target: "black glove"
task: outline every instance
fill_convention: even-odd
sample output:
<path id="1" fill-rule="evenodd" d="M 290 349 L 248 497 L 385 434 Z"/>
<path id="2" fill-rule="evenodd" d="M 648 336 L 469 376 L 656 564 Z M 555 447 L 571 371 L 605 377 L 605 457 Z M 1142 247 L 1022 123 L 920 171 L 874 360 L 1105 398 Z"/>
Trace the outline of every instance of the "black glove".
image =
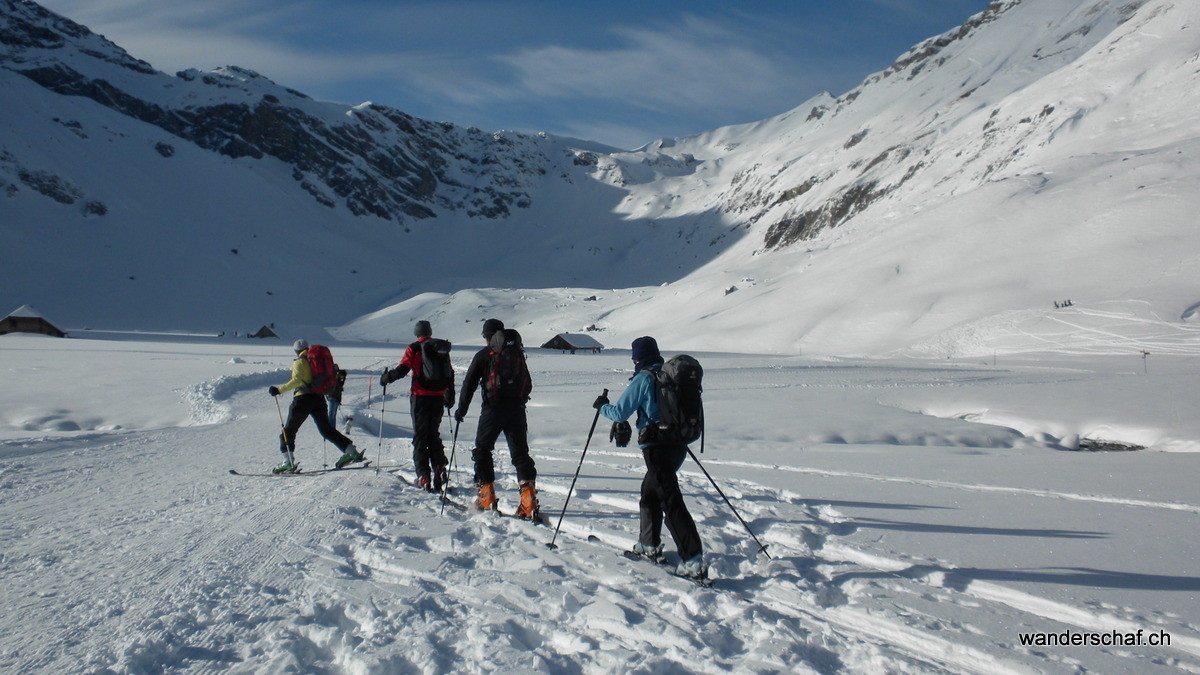
<path id="1" fill-rule="evenodd" d="M 464 420 L 466 412 L 464 409 L 460 408 L 453 414 L 455 421 L 460 423 Z"/>
<path id="2" fill-rule="evenodd" d="M 614 422 L 610 431 L 610 441 L 615 441 L 616 447 L 627 447 L 632 436 L 632 429 L 630 424 L 626 421 Z"/>
<path id="3" fill-rule="evenodd" d="M 610 403 L 609 398 L 603 394 L 598 396 L 592 406 L 596 409 L 600 409 L 602 406 Z"/>
<path id="4" fill-rule="evenodd" d="M 453 406 L 455 402 L 455 392 L 452 390 L 446 390 L 444 397 L 444 404 L 447 409 Z"/>
<path id="5" fill-rule="evenodd" d="M 389 383 L 393 381 L 393 374 L 391 370 L 386 367 L 380 377 L 380 382 L 382 386 L 386 387 Z"/>
<path id="6" fill-rule="evenodd" d="M 278 396 L 281 392 L 277 386 L 271 386 L 267 389 L 269 394 L 274 397 Z"/>

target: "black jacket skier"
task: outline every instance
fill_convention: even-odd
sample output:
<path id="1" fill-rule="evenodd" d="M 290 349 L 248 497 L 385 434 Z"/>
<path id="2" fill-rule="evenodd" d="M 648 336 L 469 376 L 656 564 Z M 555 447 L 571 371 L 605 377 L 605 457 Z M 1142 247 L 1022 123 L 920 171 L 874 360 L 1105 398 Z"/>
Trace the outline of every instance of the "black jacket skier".
<path id="1" fill-rule="evenodd" d="M 475 464 L 475 481 L 480 490 L 475 504 L 482 509 L 496 509 L 495 489 L 494 446 L 500 434 L 504 433 L 520 487 L 520 505 L 515 515 L 540 521 L 540 511 L 536 497 L 535 479 L 537 475 L 535 463 L 529 453 L 526 402 L 532 389 L 532 383 L 528 379 L 517 397 L 501 399 L 489 390 L 488 380 L 497 361 L 498 352 L 490 346 L 496 334 L 520 336 L 514 331 L 505 331 L 503 323 L 497 319 L 489 319 L 484 323 L 482 335 L 489 344 L 477 352 L 473 358 L 461 387 L 458 408 L 453 417 L 460 423 L 465 417 L 476 389 L 482 388 L 481 412 L 472 456 Z"/>

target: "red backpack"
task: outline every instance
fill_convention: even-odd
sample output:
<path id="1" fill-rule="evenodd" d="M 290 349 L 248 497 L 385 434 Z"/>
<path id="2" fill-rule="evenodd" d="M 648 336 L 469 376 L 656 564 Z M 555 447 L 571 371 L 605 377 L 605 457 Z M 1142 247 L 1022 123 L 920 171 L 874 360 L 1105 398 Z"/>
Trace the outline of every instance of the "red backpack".
<path id="1" fill-rule="evenodd" d="M 325 394 L 334 388 L 337 383 L 336 373 L 337 367 L 332 358 L 331 353 L 327 346 L 317 345 L 310 345 L 307 351 L 307 357 L 313 377 L 313 381 L 309 386 L 310 393 L 317 394 Z"/>
<path id="2" fill-rule="evenodd" d="M 523 349 L 522 338 L 515 329 L 504 329 L 494 334 L 489 343 L 491 354 L 490 367 L 486 377 L 485 393 L 493 403 L 498 403 L 507 400 L 515 400 L 523 402 L 528 399 L 532 388 L 532 384 Z"/>

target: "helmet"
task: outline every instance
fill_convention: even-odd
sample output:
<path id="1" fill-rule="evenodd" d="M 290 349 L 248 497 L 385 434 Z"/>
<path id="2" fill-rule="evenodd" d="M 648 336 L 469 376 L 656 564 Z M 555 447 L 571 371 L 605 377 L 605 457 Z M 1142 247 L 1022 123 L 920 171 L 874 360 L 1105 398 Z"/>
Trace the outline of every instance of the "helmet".
<path id="1" fill-rule="evenodd" d="M 296 353 L 299 353 L 308 349 L 309 343 L 304 339 L 297 339 L 293 344 L 293 348 Z"/>

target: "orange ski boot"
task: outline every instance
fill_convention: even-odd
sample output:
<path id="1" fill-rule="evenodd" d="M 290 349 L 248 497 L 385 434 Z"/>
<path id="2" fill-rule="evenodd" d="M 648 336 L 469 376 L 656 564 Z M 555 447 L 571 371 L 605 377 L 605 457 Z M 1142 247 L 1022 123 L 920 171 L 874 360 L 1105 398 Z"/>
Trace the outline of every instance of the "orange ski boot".
<path id="1" fill-rule="evenodd" d="M 475 501 L 475 507 L 481 510 L 498 510 L 498 505 L 493 483 L 484 483 L 479 485 L 479 495 Z"/>
<path id="2" fill-rule="evenodd" d="M 533 479 L 521 483 L 520 488 L 520 505 L 515 515 L 519 518 L 530 520 L 537 522 L 542 522 L 539 505 L 536 495 L 536 491 Z"/>

